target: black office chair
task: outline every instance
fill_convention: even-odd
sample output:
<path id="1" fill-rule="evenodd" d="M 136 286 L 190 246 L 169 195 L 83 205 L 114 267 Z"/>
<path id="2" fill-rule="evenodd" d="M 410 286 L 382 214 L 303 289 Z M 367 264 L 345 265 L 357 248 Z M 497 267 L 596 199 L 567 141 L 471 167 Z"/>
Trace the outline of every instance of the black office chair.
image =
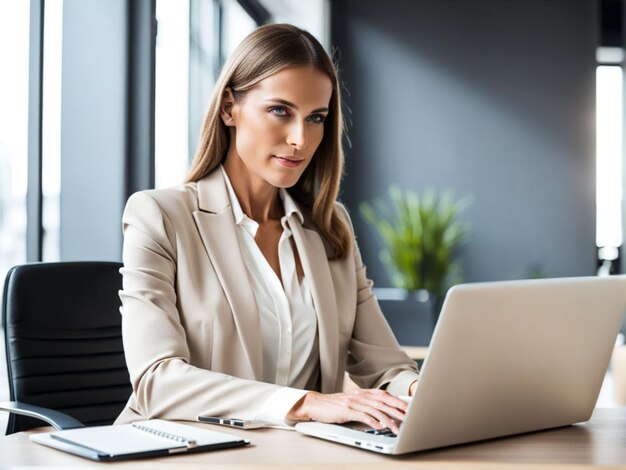
<path id="1" fill-rule="evenodd" d="M 0 409 L 11 410 L 7 428 L 9 434 L 45 425 L 38 417 L 59 429 L 111 424 L 120 413 L 131 393 L 131 386 L 123 351 L 118 291 L 121 287 L 120 263 L 108 262 L 60 262 L 27 264 L 14 267 L 8 273 L 5 281 L 3 304 L 3 321 L 11 402 L 0 403 Z"/>

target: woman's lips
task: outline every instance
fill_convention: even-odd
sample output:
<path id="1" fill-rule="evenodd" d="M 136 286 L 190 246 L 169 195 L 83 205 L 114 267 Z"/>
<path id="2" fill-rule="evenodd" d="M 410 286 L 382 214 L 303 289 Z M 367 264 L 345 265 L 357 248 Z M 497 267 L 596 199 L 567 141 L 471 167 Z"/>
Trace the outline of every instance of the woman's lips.
<path id="1" fill-rule="evenodd" d="M 301 165 L 304 161 L 304 159 L 299 159 L 291 157 L 285 156 L 280 156 L 274 155 L 273 158 L 274 158 L 283 166 L 289 168 L 295 168 Z"/>

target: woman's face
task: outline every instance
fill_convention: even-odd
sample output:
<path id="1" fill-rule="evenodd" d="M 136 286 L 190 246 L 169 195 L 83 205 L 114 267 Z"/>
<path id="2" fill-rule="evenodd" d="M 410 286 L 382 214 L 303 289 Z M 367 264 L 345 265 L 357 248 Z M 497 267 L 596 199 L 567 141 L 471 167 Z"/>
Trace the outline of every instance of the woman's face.
<path id="1" fill-rule="evenodd" d="M 284 69 L 261 81 L 238 100 L 233 99 L 231 90 L 227 89 L 222 104 L 221 115 L 225 124 L 231 128 L 231 141 L 227 156 L 228 164 L 235 163 L 234 167 L 246 171 L 253 184 L 269 184 L 275 187 L 287 188 L 294 186 L 310 162 L 323 137 L 324 131 L 324 121 L 327 115 L 332 92 L 332 85 L 329 77 L 314 67 L 300 66 Z"/>

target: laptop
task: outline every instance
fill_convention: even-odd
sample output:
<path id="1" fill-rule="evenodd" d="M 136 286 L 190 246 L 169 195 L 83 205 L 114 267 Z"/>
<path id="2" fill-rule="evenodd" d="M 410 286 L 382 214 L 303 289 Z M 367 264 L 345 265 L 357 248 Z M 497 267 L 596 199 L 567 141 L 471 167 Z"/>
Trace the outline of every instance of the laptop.
<path id="1" fill-rule="evenodd" d="M 626 276 L 611 276 L 512 281 L 458 285 L 449 290 L 431 341 L 417 387 L 397 436 L 375 435 L 341 425 L 312 422 L 297 423 L 296 428 L 301 433 L 385 454 L 401 454 L 569 425 L 588 420 L 593 412 L 626 308 Z"/>

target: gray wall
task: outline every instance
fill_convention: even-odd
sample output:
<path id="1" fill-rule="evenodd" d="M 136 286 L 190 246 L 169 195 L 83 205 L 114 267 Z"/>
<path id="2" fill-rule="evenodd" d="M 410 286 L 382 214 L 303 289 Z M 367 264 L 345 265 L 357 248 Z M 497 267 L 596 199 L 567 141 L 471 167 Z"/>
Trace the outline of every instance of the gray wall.
<path id="1" fill-rule="evenodd" d="M 128 25 L 128 6 L 126 0 L 64 0 L 63 62 L 62 69 L 62 131 L 61 194 L 61 260 L 121 260 L 121 217 L 126 198 L 127 93 L 128 67 L 127 35 Z"/>
<path id="2" fill-rule="evenodd" d="M 344 97 L 352 112 L 349 133 L 353 146 L 347 149 L 346 170 L 342 197 L 351 212 L 369 274 L 379 286 L 390 284 L 378 257 L 379 241 L 358 214 L 358 203 L 385 194 L 391 182 L 416 190 L 450 188 L 460 195 L 470 195 L 474 201 L 461 217 L 471 224 L 471 234 L 461 254 L 467 281 L 525 278 L 538 268 L 551 276 L 587 275 L 595 273 L 595 92 L 596 2 L 590 0 L 333 0 L 333 46 L 340 48 L 342 77 L 350 93 Z"/>

